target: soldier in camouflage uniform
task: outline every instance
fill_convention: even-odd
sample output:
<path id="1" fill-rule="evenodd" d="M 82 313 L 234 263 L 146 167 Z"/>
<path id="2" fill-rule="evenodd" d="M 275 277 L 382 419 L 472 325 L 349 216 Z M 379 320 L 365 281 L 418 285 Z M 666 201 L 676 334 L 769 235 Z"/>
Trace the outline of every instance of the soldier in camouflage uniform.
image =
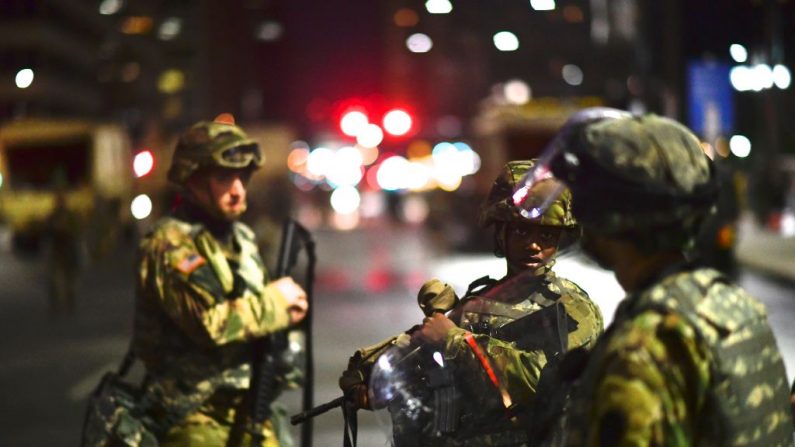
<path id="1" fill-rule="evenodd" d="M 628 294 L 617 309 L 614 320 L 588 358 L 571 356 L 564 360 L 570 376 L 584 369 L 576 384 L 568 414 L 565 446 L 793 446 L 793 429 L 788 400 L 788 385 L 780 353 L 767 320 L 764 306 L 715 270 L 691 264 L 686 257 L 700 223 L 714 205 L 717 186 L 713 168 L 693 133 L 672 120 L 655 116 L 636 117 L 614 109 L 588 109 L 573 116 L 552 144 L 547 159 L 554 175 L 569 185 L 575 198 L 574 212 L 583 229 L 583 248 L 604 267 L 612 270 Z"/>
<path id="2" fill-rule="evenodd" d="M 533 161 L 515 161 L 507 164 L 495 182 L 482 210 L 481 221 L 484 227 L 494 226 L 495 254 L 506 257 L 507 276 L 500 280 L 482 278 L 471 285 L 464 299 L 446 316 L 440 311 L 425 319 L 411 336 L 417 342 L 441 346 L 445 363 L 454 366 L 458 380 L 471 375 L 487 377 L 483 364 L 490 363 L 496 373 L 495 380 L 511 403 L 500 401 L 498 406 L 489 412 L 477 402 L 460 402 L 456 433 L 400 433 L 400 423 L 396 423 L 396 445 L 499 446 L 530 445 L 524 429 L 517 425 L 517 416 L 507 417 L 505 404 L 510 405 L 512 414 L 520 416 L 530 409 L 541 373 L 551 356 L 560 353 L 560 349 L 551 352 L 540 348 L 530 350 L 516 345 L 517 340 L 497 335 L 499 328 L 542 310 L 555 308 L 572 320 L 571 326 L 563 329 L 564 344 L 571 348 L 590 348 L 604 329 L 601 312 L 584 291 L 572 282 L 556 276 L 551 269 L 559 247 L 573 243 L 578 233 L 571 211 L 571 197 L 566 191 L 547 212 L 529 221 L 519 216 L 509 202 L 516 183 L 532 165 Z M 378 357 L 365 350 L 352 357 L 350 367 L 339 382 L 347 395 L 354 388 L 351 384 L 366 383 L 367 367 Z M 507 284 L 514 284 L 509 296 L 501 296 L 498 303 L 488 297 L 491 291 Z M 546 334 L 540 331 L 538 337 L 554 338 L 550 342 L 560 344 L 560 334 Z M 527 279 L 520 282 L 511 281 L 522 275 Z M 544 190 L 549 185 L 539 185 L 537 190 Z M 453 293 L 443 289 L 434 293 Z M 435 291 L 423 290 L 421 294 Z"/>
<path id="3" fill-rule="evenodd" d="M 264 434 L 266 446 L 280 446 L 279 438 L 285 435 L 272 420 L 263 427 L 250 427 L 248 418 L 251 404 L 246 398 L 251 375 L 252 341 L 299 322 L 307 312 L 306 294 L 290 277 L 271 280 L 258 252 L 254 233 L 238 219 L 246 208 L 246 187 L 249 177 L 264 162 L 259 148 L 233 121 L 219 118 L 212 122 L 199 122 L 182 135 L 177 145 L 168 175 L 170 180 L 181 187 L 182 202 L 171 215 L 161 219 L 140 243 L 137 264 L 137 292 L 133 351 L 145 364 L 147 377 L 142 405 L 153 422 L 162 446 L 242 446 L 250 444 L 250 429 Z M 283 377 L 284 387 L 290 386 L 290 377 Z"/>

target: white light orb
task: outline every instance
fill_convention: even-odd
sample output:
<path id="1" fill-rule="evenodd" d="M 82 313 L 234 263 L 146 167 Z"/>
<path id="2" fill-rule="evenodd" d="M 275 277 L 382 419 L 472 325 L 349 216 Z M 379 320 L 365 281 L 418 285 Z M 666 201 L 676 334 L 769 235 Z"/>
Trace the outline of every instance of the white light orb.
<path id="1" fill-rule="evenodd" d="M 142 220 L 148 217 L 151 213 L 153 206 L 152 202 L 148 195 L 144 194 L 139 194 L 141 195 L 136 196 L 131 203 L 131 212 L 134 218 L 138 220 Z"/>

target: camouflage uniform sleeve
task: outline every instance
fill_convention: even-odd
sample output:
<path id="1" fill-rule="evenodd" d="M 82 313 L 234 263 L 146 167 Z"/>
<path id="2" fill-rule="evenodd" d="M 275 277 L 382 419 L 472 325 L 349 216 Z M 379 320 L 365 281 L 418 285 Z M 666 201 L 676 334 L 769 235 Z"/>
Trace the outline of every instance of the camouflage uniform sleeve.
<path id="1" fill-rule="evenodd" d="M 708 358 L 698 344 L 694 330 L 677 315 L 646 312 L 637 316 L 618 332 L 612 335 L 594 387 L 594 393 L 587 417 L 589 426 L 586 446 L 606 446 L 691 445 L 695 438 L 693 422 L 699 420 L 695 416 L 701 409 L 710 378 Z"/>
<path id="2" fill-rule="evenodd" d="M 253 339 L 287 327 L 289 323 L 286 300 L 276 287 L 267 285 L 258 292 L 249 287 L 236 285 L 231 294 L 225 294 L 221 284 L 207 260 L 200 255 L 190 238 L 184 238 L 176 243 L 172 241 L 150 240 L 144 249 L 147 254 L 141 273 L 145 283 L 154 293 L 154 298 L 165 313 L 194 341 L 204 346 L 213 346 Z"/>
<path id="3" fill-rule="evenodd" d="M 604 324 L 603 317 L 599 308 L 589 297 L 587 293 L 574 283 L 566 279 L 558 278 L 561 296 L 560 300 L 569 315 L 578 323 L 576 328 L 573 332 L 569 333 L 568 340 L 568 349 L 571 350 L 581 347 L 592 348 L 604 330 Z"/>
<path id="4" fill-rule="evenodd" d="M 453 328 L 448 333 L 445 344 L 445 359 L 454 361 L 465 371 L 478 371 L 483 374 L 487 374 L 481 362 L 468 344 L 466 339 L 469 335 L 474 339 L 487 359 L 497 378 L 502 389 L 507 392 L 513 402 L 529 402 L 535 394 L 542 369 L 547 362 L 545 354 L 541 351 L 524 351 L 516 347 L 513 343 L 505 342 L 487 335 L 473 334 L 462 328 Z"/>

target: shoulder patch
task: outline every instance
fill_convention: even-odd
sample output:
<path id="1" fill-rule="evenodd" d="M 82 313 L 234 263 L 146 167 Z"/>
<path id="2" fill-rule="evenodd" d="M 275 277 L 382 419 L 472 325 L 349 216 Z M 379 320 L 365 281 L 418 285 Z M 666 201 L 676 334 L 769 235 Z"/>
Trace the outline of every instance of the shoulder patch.
<path id="1" fill-rule="evenodd" d="M 189 275 L 198 268 L 206 263 L 206 259 L 197 254 L 194 253 L 189 255 L 180 261 L 175 264 L 176 269 L 185 274 Z"/>

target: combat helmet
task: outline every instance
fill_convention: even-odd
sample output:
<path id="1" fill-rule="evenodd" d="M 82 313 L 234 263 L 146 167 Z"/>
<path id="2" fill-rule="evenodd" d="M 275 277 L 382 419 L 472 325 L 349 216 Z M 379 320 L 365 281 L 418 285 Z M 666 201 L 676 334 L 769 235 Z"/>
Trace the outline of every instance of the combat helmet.
<path id="1" fill-rule="evenodd" d="M 188 178 L 200 169 L 213 166 L 233 169 L 250 168 L 260 168 L 264 163 L 264 158 L 257 143 L 250 139 L 242 129 L 235 124 L 233 118 L 227 114 L 221 114 L 213 122 L 202 121 L 195 124 L 182 134 L 177 144 L 168 173 L 168 179 L 179 185 L 184 185 Z"/>
<path id="2" fill-rule="evenodd" d="M 480 213 L 480 223 L 484 228 L 497 223 L 515 222 L 522 224 L 533 224 L 563 227 L 572 229 L 576 228 L 577 223 L 572 212 L 572 195 L 568 189 L 564 189 L 545 210 L 542 214 L 532 217 L 523 217 L 513 203 L 512 197 L 518 183 L 535 164 L 536 160 L 519 160 L 508 162 L 494 182 Z M 539 198 L 548 197 L 549 190 L 555 188 L 557 180 L 550 179 L 533 186 L 528 194 Z"/>
<path id="3" fill-rule="evenodd" d="M 697 137 L 684 126 L 673 120 L 655 115 L 635 116 L 625 114 L 619 118 L 594 120 L 574 128 L 558 146 L 562 149 L 558 155 L 550 158 L 550 166 L 555 175 L 569 186 L 577 198 L 572 209 L 581 224 L 599 233 L 629 239 L 650 250 L 688 248 L 705 217 L 713 210 L 717 195 L 717 181 L 712 163 L 704 153 Z"/>

